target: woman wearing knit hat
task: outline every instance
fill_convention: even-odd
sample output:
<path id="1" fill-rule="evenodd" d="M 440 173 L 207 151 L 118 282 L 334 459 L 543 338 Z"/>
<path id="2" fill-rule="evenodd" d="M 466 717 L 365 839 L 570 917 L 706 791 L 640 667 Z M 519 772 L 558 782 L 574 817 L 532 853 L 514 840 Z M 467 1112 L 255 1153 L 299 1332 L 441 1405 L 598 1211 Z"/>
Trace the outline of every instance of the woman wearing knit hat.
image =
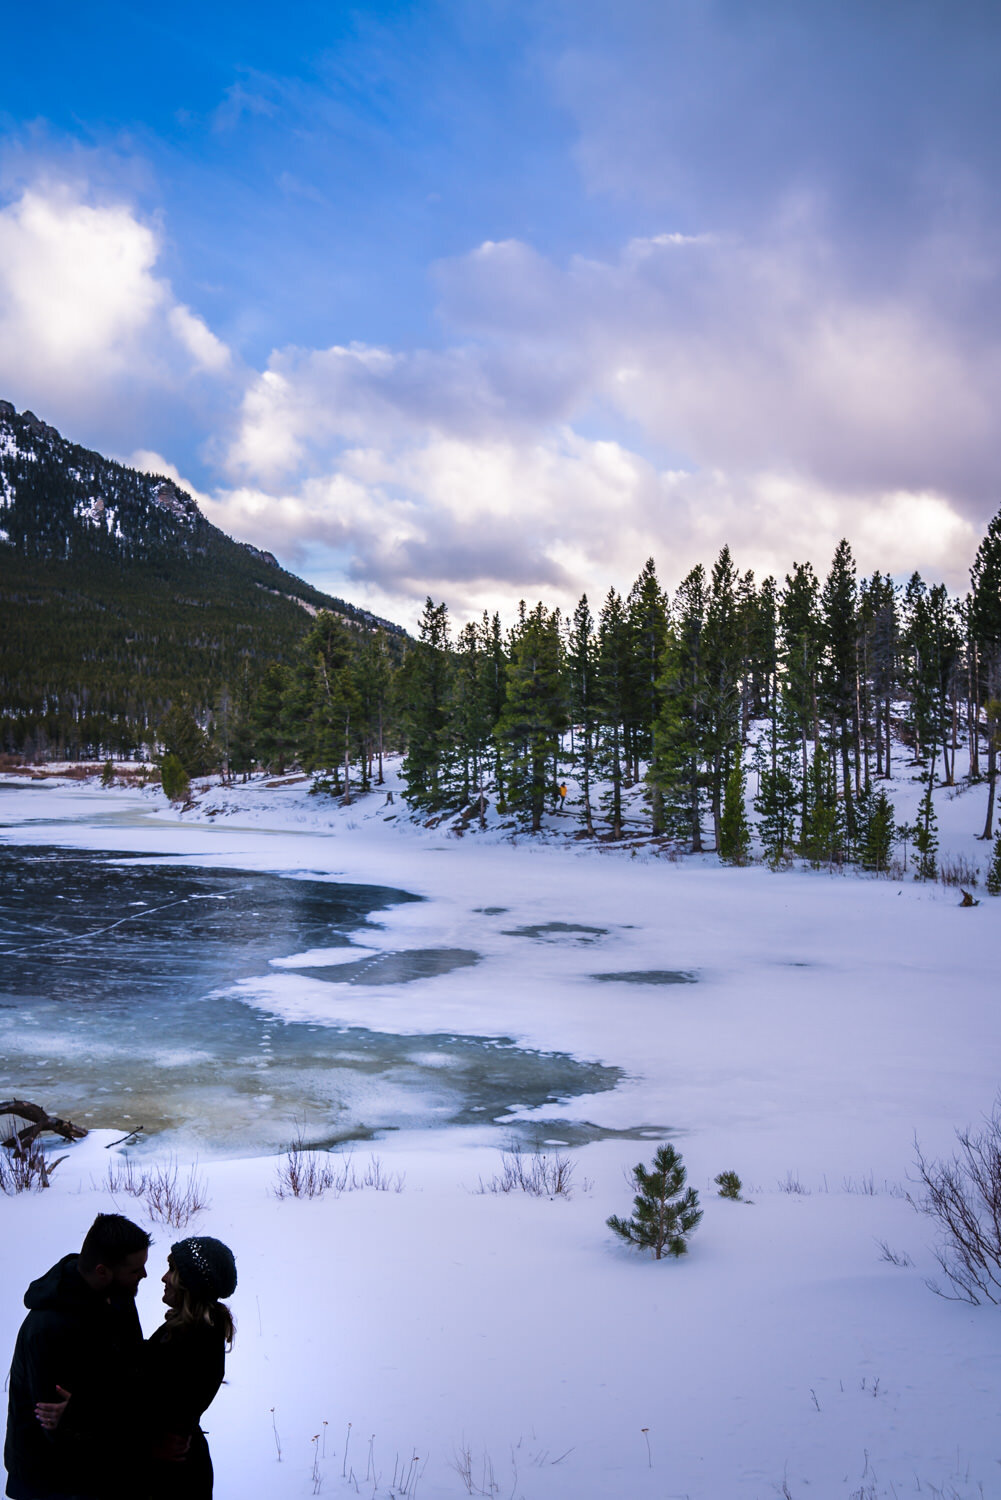
<path id="1" fill-rule="evenodd" d="M 165 1276 L 163 1299 L 168 1308 L 163 1325 L 147 1340 L 145 1373 L 149 1388 L 149 1408 L 152 1430 L 152 1474 L 148 1493 L 153 1500 L 211 1500 L 213 1475 L 208 1445 L 198 1422 L 223 1381 L 226 1350 L 233 1346 L 234 1324 L 228 1308 L 219 1300 L 235 1291 L 237 1280 L 235 1260 L 229 1248 L 217 1239 L 202 1236 L 185 1239 L 172 1245 Z"/>

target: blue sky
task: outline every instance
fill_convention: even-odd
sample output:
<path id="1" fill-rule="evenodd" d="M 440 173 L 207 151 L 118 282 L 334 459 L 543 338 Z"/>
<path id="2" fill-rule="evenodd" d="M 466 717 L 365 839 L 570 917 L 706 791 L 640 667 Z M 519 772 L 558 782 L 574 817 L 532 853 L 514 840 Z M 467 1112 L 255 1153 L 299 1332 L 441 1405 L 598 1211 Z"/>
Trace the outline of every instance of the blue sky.
<path id="1" fill-rule="evenodd" d="M 540 596 L 560 604 L 628 585 L 651 553 L 668 585 L 729 541 L 740 566 L 781 573 L 808 555 L 823 570 L 840 535 L 852 538 L 862 567 L 922 572 L 960 588 L 980 532 L 999 502 L 999 125 L 1001 14 L 995 5 L 843 0 L 666 0 L 610 6 L 589 3 L 248 4 L 18 8 L 4 22 L 8 65 L 0 89 L 0 396 L 32 409 L 78 441 L 184 478 L 212 519 L 312 580 L 409 623 L 429 591 L 458 617 Z"/>

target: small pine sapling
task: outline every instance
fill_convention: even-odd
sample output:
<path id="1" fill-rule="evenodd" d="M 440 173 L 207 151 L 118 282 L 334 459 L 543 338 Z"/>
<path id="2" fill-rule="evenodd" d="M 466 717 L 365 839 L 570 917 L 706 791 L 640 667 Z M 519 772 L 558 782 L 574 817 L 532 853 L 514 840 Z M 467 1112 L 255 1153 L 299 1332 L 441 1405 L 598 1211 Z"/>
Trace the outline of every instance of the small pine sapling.
<path id="1" fill-rule="evenodd" d="M 112 785 L 114 781 L 114 766 L 112 761 L 109 757 L 106 761 L 103 767 L 100 780 L 100 785 L 104 788 Z"/>
<path id="2" fill-rule="evenodd" d="M 171 802 L 186 802 L 190 794 L 190 779 L 182 763 L 176 755 L 169 753 L 163 757 L 161 764 L 161 782 L 164 793 Z"/>
<path id="3" fill-rule="evenodd" d="M 737 1173 L 730 1170 L 719 1173 L 714 1181 L 718 1189 L 718 1196 L 735 1201 L 741 1201 L 742 1182 Z"/>
<path id="4" fill-rule="evenodd" d="M 687 1238 L 696 1228 L 702 1217 L 697 1191 L 691 1187 L 683 1192 L 687 1173 L 674 1146 L 666 1145 L 656 1151 L 652 1169 L 648 1170 L 641 1162 L 633 1169 L 632 1180 L 638 1190 L 634 1200 L 634 1215 L 629 1220 L 612 1215 L 605 1223 L 624 1241 L 641 1249 L 650 1249 L 656 1260 L 668 1255 L 678 1258 L 687 1252 Z"/>
<path id="5" fill-rule="evenodd" d="M 995 841 L 991 863 L 988 868 L 986 879 L 986 890 L 993 896 L 1001 895 L 1001 830 L 1000 828 Z"/>

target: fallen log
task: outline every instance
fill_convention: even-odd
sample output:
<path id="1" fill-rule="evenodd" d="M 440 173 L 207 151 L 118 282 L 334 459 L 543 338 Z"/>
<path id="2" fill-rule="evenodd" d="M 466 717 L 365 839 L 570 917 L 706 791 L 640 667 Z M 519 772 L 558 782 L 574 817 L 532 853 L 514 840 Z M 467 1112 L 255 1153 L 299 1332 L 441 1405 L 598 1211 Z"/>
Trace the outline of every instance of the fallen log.
<path id="1" fill-rule="evenodd" d="M 28 1101 L 14 1099 L 0 1102 L 0 1117 L 10 1116 L 31 1122 L 2 1141 L 3 1148 L 21 1151 L 31 1146 L 38 1137 L 46 1131 L 56 1134 L 68 1141 L 80 1140 L 87 1136 L 88 1130 L 62 1118 L 50 1116 L 44 1108 Z"/>

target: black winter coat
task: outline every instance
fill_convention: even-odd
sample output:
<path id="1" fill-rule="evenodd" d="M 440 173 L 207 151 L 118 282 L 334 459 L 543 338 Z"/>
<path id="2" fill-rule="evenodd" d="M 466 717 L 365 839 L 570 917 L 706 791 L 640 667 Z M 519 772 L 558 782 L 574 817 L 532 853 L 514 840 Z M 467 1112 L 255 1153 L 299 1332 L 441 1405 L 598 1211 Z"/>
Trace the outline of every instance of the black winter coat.
<path id="1" fill-rule="evenodd" d="M 147 1340 L 142 1375 L 144 1398 L 152 1425 L 152 1444 L 167 1434 L 190 1439 L 190 1449 L 183 1461 L 153 1461 L 150 1488 L 154 1500 L 212 1500 L 213 1472 L 207 1442 L 199 1426 L 200 1417 L 215 1397 L 225 1373 L 225 1341 L 221 1330 L 203 1323 L 183 1325 L 167 1322 Z"/>
<path id="2" fill-rule="evenodd" d="M 48 1496 L 77 1495 L 86 1500 L 122 1500 L 135 1493 L 135 1466 L 138 1455 L 129 1449 L 128 1433 L 134 1428 L 137 1365 L 142 1349 L 142 1334 L 134 1299 L 113 1300 L 89 1287 L 77 1271 L 77 1255 L 68 1255 L 30 1285 L 23 1301 L 29 1310 L 18 1334 L 9 1379 L 8 1420 L 4 1460 L 8 1472 L 7 1493 L 14 1500 L 42 1500 Z M 57 1384 L 73 1395 L 57 1431 L 50 1434 L 40 1427 L 33 1410 L 37 1401 L 58 1401 Z"/>

